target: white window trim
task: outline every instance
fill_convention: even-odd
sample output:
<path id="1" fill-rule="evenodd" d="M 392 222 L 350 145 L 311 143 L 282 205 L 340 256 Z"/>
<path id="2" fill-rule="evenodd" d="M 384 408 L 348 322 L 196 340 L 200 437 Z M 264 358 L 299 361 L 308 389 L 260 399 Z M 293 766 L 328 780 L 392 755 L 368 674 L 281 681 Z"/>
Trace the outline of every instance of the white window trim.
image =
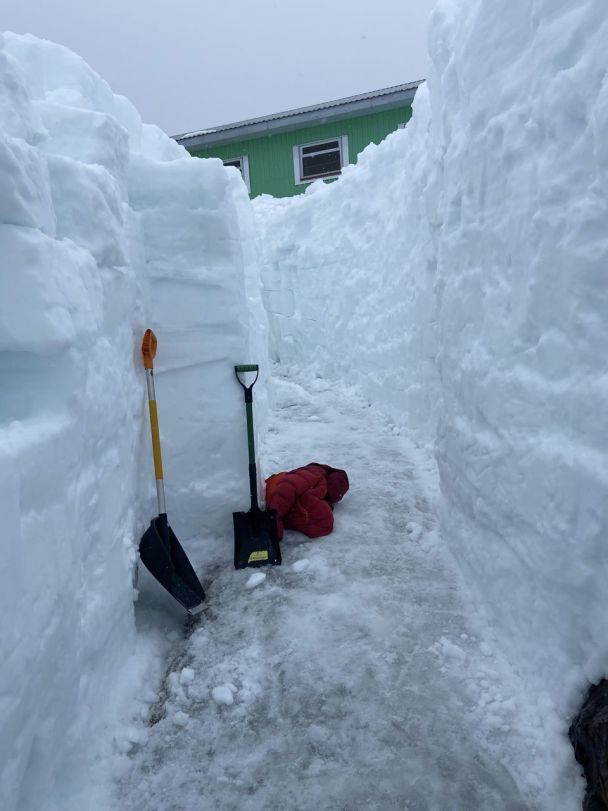
<path id="1" fill-rule="evenodd" d="M 338 141 L 340 150 L 341 164 L 341 170 L 349 163 L 348 148 L 348 137 L 346 135 L 329 137 L 314 141 L 293 146 L 294 176 L 296 185 L 310 184 L 316 180 L 323 180 L 341 176 L 340 175 L 342 171 L 325 175 L 319 178 L 308 178 L 302 179 L 301 172 L 301 151 L 303 148 L 325 143 L 329 141 Z"/>
<path id="2" fill-rule="evenodd" d="M 240 161 L 242 169 L 241 173 L 249 193 L 251 193 L 250 177 L 249 170 L 249 163 L 247 155 L 241 155 L 228 158 L 222 159 L 225 166 L 228 163 L 235 161 Z"/>

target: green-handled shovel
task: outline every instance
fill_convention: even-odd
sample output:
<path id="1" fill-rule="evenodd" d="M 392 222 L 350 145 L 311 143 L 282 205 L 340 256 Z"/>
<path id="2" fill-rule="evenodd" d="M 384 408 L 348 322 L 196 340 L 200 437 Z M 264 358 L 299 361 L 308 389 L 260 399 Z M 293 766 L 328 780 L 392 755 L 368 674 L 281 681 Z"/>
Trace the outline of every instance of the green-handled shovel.
<path id="1" fill-rule="evenodd" d="M 141 560 L 152 575 L 190 614 L 197 614 L 202 611 L 205 594 L 202 586 L 187 556 L 168 523 L 165 500 L 162 463 L 153 371 L 153 362 L 157 347 L 157 340 L 152 330 L 147 329 L 142 344 L 142 352 L 147 382 L 154 462 L 159 513 L 141 539 L 139 549 Z"/>
<path id="2" fill-rule="evenodd" d="M 259 376 L 259 365 L 235 365 L 235 373 L 237 380 L 244 390 L 246 410 L 249 459 L 249 475 L 251 506 L 250 512 L 233 512 L 234 536 L 235 543 L 234 552 L 234 568 L 257 567 L 269 564 L 281 565 L 281 554 L 277 533 L 276 512 L 272 510 L 260 510 L 258 502 L 253 420 L 253 387 Z M 254 371 L 256 375 L 251 385 L 246 386 L 238 375 Z"/>

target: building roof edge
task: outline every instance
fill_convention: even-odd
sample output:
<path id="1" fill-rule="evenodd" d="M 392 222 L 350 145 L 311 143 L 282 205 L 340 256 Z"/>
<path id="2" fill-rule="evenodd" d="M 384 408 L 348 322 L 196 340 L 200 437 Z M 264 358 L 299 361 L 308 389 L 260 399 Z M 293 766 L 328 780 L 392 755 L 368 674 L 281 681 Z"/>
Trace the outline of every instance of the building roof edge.
<path id="1" fill-rule="evenodd" d="M 384 107 L 394 104 L 411 102 L 417 89 L 425 80 L 421 79 L 416 81 L 330 101 L 315 105 L 304 107 L 224 125 L 172 136 L 174 140 L 185 146 L 195 146 L 200 144 L 215 143 L 221 140 L 237 140 L 246 135 L 253 136 L 267 134 L 273 130 L 290 128 L 290 123 L 304 126 L 312 124 L 318 119 L 330 120 L 345 116 L 345 112 L 355 114 L 366 109 L 376 109 L 380 106 Z"/>

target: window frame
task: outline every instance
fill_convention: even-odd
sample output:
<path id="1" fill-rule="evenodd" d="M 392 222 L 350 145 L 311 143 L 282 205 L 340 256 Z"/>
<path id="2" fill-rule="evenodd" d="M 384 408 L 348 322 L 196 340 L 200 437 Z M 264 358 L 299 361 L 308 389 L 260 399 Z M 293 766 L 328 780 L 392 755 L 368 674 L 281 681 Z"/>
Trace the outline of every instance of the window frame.
<path id="1" fill-rule="evenodd" d="M 241 167 L 239 170 L 249 193 L 251 193 L 251 189 L 249 169 L 249 161 L 247 155 L 240 155 L 228 158 L 222 158 L 223 165 L 226 166 L 230 163 L 233 163 L 239 160 Z M 236 166 L 231 168 L 237 168 Z"/>
<path id="2" fill-rule="evenodd" d="M 296 185 L 308 184 L 317 180 L 321 180 L 335 178 L 340 176 L 344 167 L 349 164 L 348 151 L 348 137 L 344 134 L 339 136 L 327 137 L 310 142 L 293 145 L 294 176 Z M 331 141 L 337 141 L 340 157 L 341 166 L 339 171 L 319 175 L 312 177 L 302 177 L 302 149 L 309 147 L 324 144 Z"/>

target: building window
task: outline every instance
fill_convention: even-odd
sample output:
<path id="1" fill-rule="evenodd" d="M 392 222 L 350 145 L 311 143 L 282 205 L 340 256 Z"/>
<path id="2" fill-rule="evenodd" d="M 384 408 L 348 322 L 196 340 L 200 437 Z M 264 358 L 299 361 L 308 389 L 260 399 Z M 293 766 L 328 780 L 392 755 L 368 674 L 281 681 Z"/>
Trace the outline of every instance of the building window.
<path id="1" fill-rule="evenodd" d="M 348 164 L 348 147 L 347 136 L 340 136 L 336 138 L 302 145 L 294 146 L 293 151 L 295 179 L 296 184 L 307 183 L 319 178 L 326 178 L 339 176 L 343 167 Z"/>
<path id="2" fill-rule="evenodd" d="M 251 192 L 249 173 L 249 169 L 248 156 L 240 156 L 238 157 L 223 160 L 224 166 L 231 166 L 237 168 L 241 174 L 249 192 Z"/>

